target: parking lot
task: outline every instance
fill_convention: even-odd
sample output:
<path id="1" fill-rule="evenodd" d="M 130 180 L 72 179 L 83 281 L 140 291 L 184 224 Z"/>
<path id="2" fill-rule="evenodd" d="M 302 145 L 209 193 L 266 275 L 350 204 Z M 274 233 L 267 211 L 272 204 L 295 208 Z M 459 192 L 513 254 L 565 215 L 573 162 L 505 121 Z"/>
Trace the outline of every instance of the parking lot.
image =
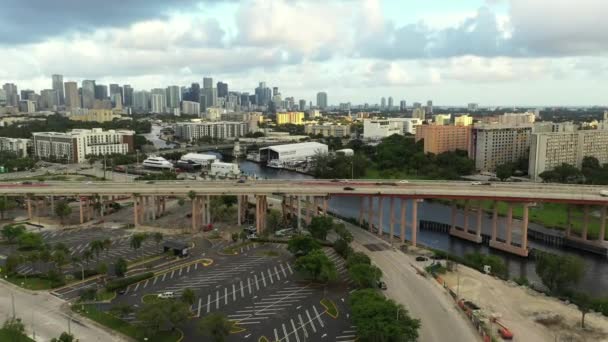
<path id="1" fill-rule="evenodd" d="M 201 337 L 196 334 L 196 319 L 215 312 L 222 312 L 244 331 L 230 336 L 229 341 L 258 340 L 262 335 L 272 341 L 355 341 L 354 330 L 350 322 L 348 311 L 345 301 L 348 295 L 346 272 L 342 260 L 330 249 L 324 250 L 333 261 L 334 259 L 341 279 L 335 284 L 323 286 L 302 279 L 294 270 L 294 259 L 285 248 L 285 244 L 251 244 L 237 249 L 238 255 L 225 255 L 219 252 L 226 243 L 215 243 L 211 251 L 207 251 L 207 257 L 213 258 L 213 263 L 208 266 L 195 262 L 160 273 L 154 277 L 130 286 L 111 303 L 127 303 L 136 308 L 141 307 L 143 296 L 171 292 L 177 299 L 187 287 L 196 293 L 196 301 L 191 307 L 194 319 L 185 326 L 185 341 L 199 341 Z M 339 314 L 336 318 L 331 317 L 321 303 L 323 297 L 332 300 L 338 308 Z M 264 252 L 276 251 L 279 256 L 266 256 Z M 126 318 L 132 322 L 137 321 L 134 313 Z"/>

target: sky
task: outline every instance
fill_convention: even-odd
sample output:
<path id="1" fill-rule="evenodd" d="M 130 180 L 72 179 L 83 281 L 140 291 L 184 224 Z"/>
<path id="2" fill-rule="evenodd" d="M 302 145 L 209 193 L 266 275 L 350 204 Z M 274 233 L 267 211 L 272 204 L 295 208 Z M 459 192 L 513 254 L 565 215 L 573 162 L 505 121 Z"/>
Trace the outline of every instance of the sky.
<path id="1" fill-rule="evenodd" d="M 608 19 L 608 0 L 240 0 L 112 0 L 96 1 L 64 0 L 3 0 L 0 15 L 0 83 L 16 83 L 20 89 L 51 89 L 51 74 L 63 74 L 65 81 L 96 80 L 98 84 L 130 84 L 138 90 L 201 82 L 204 76 L 228 83 L 230 90 L 252 92 L 260 81 L 279 88 L 282 95 L 314 102 L 317 91 L 326 91 L 330 105 L 342 102 L 377 104 L 381 97 L 393 97 L 395 104 L 404 99 L 409 103 L 433 100 L 435 105 L 465 105 L 471 101 L 486 106 L 606 105 L 608 101 Z"/>

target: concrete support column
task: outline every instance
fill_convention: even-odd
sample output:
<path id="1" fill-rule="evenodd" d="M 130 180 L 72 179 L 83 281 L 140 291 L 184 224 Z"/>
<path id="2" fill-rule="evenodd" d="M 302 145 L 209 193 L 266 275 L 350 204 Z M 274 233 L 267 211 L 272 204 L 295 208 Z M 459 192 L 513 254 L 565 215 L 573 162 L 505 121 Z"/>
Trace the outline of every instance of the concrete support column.
<path id="1" fill-rule="evenodd" d="M 242 197 L 243 196 L 239 195 L 237 197 L 237 225 L 240 226 L 242 225 Z"/>
<path id="2" fill-rule="evenodd" d="M 412 246 L 416 247 L 417 241 L 417 222 L 418 200 L 413 198 L 412 203 L 412 222 L 411 226 L 412 232 Z"/>
<path id="3" fill-rule="evenodd" d="M 84 222 L 84 214 L 83 201 L 82 196 L 79 196 L 79 208 L 80 220 L 80 224 L 83 224 Z M 31 217 L 31 210 L 29 207 L 29 199 L 28 202 L 28 212 L 30 215 Z"/>
<path id="4" fill-rule="evenodd" d="M 312 196 L 306 196 L 306 223 L 309 224 L 310 224 L 311 220 L 311 212 L 312 200 Z"/>
<path id="5" fill-rule="evenodd" d="M 374 197 L 370 196 L 368 198 L 368 213 L 367 211 L 368 219 L 368 226 L 369 232 L 372 232 L 373 220 L 373 215 L 374 217 L 373 210 L 373 198 Z"/>
<path id="6" fill-rule="evenodd" d="M 509 247 L 510 246 L 512 241 L 512 234 L 513 214 L 513 203 L 508 202 L 508 206 L 507 217 L 506 238 L 506 243 Z"/>
<path id="7" fill-rule="evenodd" d="M 456 228 L 456 223 L 457 207 L 455 202 L 453 202 L 451 206 L 451 229 L 453 232 Z"/>
<path id="8" fill-rule="evenodd" d="M 102 217 L 103 218 L 105 214 L 105 207 L 106 203 L 104 199 L 106 197 L 102 196 L 100 198 L 101 203 L 100 210 L 100 217 Z"/>
<path id="9" fill-rule="evenodd" d="M 389 231 L 390 229 L 389 236 L 389 241 L 393 242 L 392 241 L 394 236 L 394 226 L 395 222 L 394 215 L 394 197 L 391 197 L 390 200 L 390 224 Z"/>
<path id="10" fill-rule="evenodd" d="M 297 226 L 298 230 L 301 230 L 302 213 L 301 210 L 301 200 L 302 200 L 301 196 L 297 196 L 297 216 L 296 214 L 297 220 Z"/>
<path id="11" fill-rule="evenodd" d="M 400 238 L 402 243 L 406 242 L 405 241 L 406 233 L 406 207 L 407 203 L 405 199 L 401 198 L 400 200 L 401 204 L 401 223 Z"/>
<path id="12" fill-rule="evenodd" d="M 482 203 L 480 202 L 478 207 L 477 210 L 477 216 L 476 233 L 477 239 L 481 240 L 482 224 L 482 218 L 483 214 Z"/>
<path id="13" fill-rule="evenodd" d="M 493 206 L 492 223 L 492 233 L 491 240 L 494 242 L 498 241 L 497 240 L 497 234 L 498 214 L 498 202 L 495 201 Z"/>
<path id="14" fill-rule="evenodd" d="M 138 211 L 138 201 L 137 196 L 133 196 L 133 223 L 135 227 L 139 226 Z M 81 212 L 82 214 L 82 209 Z"/>
<path id="15" fill-rule="evenodd" d="M 206 197 L 206 208 L 207 224 L 211 224 L 212 223 L 211 210 L 210 212 L 211 197 L 212 196 L 208 195 Z"/>
<path id="16" fill-rule="evenodd" d="M 28 219 L 30 219 L 31 220 L 33 216 L 32 209 L 31 197 L 30 199 L 29 196 L 26 200 L 27 207 Z"/>
<path id="17" fill-rule="evenodd" d="M 523 208 L 522 223 L 522 227 L 521 246 L 524 251 L 527 251 L 528 245 L 528 240 L 527 236 L 529 219 L 529 205 L 528 203 L 524 203 Z"/>
<path id="18" fill-rule="evenodd" d="M 606 222 L 607 206 L 605 205 L 601 207 L 600 222 L 599 238 L 598 239 L 600 243 L 603 243 L 605 238 Z"/>
<path id="19" fill-rule="evenodd" d="M 470 205 L 469 200 L 467 200 L 465 201 L 464 212 L 464 227 L 463 225 L 464 232 L 468 233 L 469 229 L 469 219 Z"/>
<path id="20" fill-rule="evenodd" d="M 587 240 L 588 231 L 589 223 L 589 205 L 585 205 L 584 210 L 583 224 L 583 228 L 581 236 L 583 240 Z"/>
<path id="21" fill-rule="evenodd" d="M 39 209 L 40 207 L 39 198 L 35 198 L 33 202 L 34 202 L 34 207 L 35 215 L 36 217 L 40 217 Z"/>
<path id="22" fill-rule="evenodd" d="M 571 234 L 571 220 L 572 216 L 571 209 L 571 205 L 567 205 L 567 216 L 566 233 L 566 237 L 569 237 Z"/>
<path id="23" fill-rule="evenodd" d="M 323 215 L 326 216 L 328 215 L 328 196 L 324 196 L 326 197 L 323 197 Z"/>
<path id="24" fill-rule="evenodd" d="M 192 226 L 192 233 L 195 233 L 197 229 L 196 220 L 197 222 L 197 205 L 198 197 L 196 197 L 191 200 L 192 202 L 191 214 Z"/>
<path id="25" fill-rule="evenodd" d="M 54 216 L 55 216 L 55 204 L 54 197 L 52 194 L 50 197 L 51 214 L 49 215 Z"/>
<path id="26" fill-rule="evenodd" d="M 379 200 L 378 219 L 378 230 L 377 234 L 378 236 L 382 236 L 383 234 L 383 201 L 384 197 L 383 196 L 379 196 Z"/>
<path id="27" fill-rule="evenodd" d="M 360 202 L 359 219 L 359 225 L 362 226 L 363 226 L 364 210 L 364 205 L 365 197 L 361 196 L 360 198 Z"/>

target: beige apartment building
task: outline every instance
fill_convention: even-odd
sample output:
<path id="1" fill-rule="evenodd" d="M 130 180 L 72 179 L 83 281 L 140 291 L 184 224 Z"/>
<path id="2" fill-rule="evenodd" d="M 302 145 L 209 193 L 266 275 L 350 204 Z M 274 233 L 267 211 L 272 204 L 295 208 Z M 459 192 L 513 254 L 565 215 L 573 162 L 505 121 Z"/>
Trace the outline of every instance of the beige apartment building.
<path id="1" fill-rule="evenodd" d="M 468 151 L 471 143 L 471 126 L 438 125 L 419 125 L 416 130 L 416 141 L 424 140 L 424 152 L 438 154 L 445 152 L 459 150 Z"/>
<path id="2" fill-rule="evenodd" d="M 550 170 L 564 163 L 566 163 L 581 168 L 583 157 L 590 156 L 597 158 L 601 164 L 608 163 L 608 130 L 579 130 L 581 131 L 559 132 L 545 132 L 532 134 L 531 138 L 529 172 L 530 177 L 536 181 L 543 181 L 539 176 L 542 172 Z"/>
<path id="3" fill-rule="evenodd" d="M 496 166 L 511 162 L 515 162 L 522 158 L 527 158 L 529 154 L 531 137 L 533 124 L 477 124 L 472 129 L 471 146 L 469 152 L 469 156 L 475 160 L 476 169 L 479 171 L 486 171 L 495 172 Z"/>
<path id="4" fill-rule="evenodd" d="M 304 117 L 304 113 L 302 112 L 287 112 L 285 113 L 277 113 L 276 116 L 276 121 L 278 125 L 287 124 L 302 125 L 303 123 Z"/>
<path id="5" fill-rule="evenodd" d="M 74 121 L 91 122 L 109 122 L 116 118 L 120 118 L 120 115 L 116 115 L 113 110 L 109 109 L 74 109 L 70 114 L 69 119 Z"/>
<path id="6" fill-rule="evenodd" d="M 305 133 L 308 134 L 318 135 L 319 134 L 325 137 L 339 137 L 343 138 L 349 136 L 351 134 L 349 125 L 337 125 L 334 124 L 330 125 L 305 125 Z"/>

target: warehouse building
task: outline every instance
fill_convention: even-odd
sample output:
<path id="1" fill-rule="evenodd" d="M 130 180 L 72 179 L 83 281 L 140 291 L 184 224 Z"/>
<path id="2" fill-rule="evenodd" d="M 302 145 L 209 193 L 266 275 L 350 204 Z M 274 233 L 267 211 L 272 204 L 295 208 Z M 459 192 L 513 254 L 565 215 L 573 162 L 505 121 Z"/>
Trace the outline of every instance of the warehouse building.
<path id="1" fill-rule="evenodd" d="M 264 162 L 268 162 L 272 160 L 287 161 L 306 160 L 320 153 L 328 154 L 328 147 L 327 145 L 315 142 L 307 142 L 303 143 L 280 145 L 266 147 L 259 150 L 260 154 L 260 161 Z"/>

